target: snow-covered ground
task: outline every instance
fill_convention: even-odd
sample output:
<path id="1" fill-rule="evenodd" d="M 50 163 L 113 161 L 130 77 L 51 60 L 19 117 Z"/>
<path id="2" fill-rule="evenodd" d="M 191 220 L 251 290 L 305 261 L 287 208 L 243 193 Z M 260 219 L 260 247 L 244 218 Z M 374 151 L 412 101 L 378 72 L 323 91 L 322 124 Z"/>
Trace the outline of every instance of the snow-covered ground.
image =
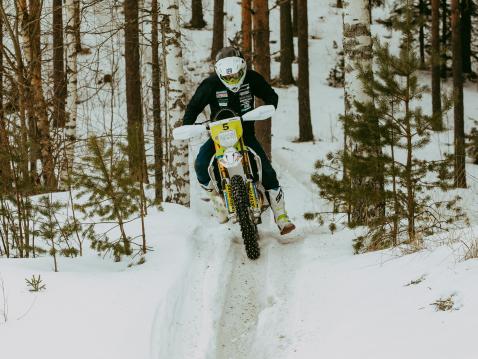
<path id="1" fill-rule="evenodd" d="M 298 135 L 296 88 L 278 89 L 281 104 L 273 120 L 273 162 L 285 190 L 289 213 L 298 227 L 291 243 L 285 245 L 278 242 L 278 233 L 269 216 L 260 227 L 262 256 L 255 263 L 248 260 L 241 245 L 233 242 L 241 236 L 236 226 L 220 225 L 211 217 L 209 207 L 197 198 L 197 186 L 193 186 L 192 209 L 166 204 L 162 211 L 152 210 L 147 218 L 147 240 L 151 250 L 144 264 L 128 266 L 137 259 L 116 263 L 88 251 L 83 258 L 59 260 L 60 273 L 53 273 L 51 258 L 29 259 L 0 259 L 0 352 L 2 358 L 97 359 L 246 359 L 314 358 L 399 359 L 472 359 L 477 357 L 474 338 L 478 325 L 478 260 L 463 261 L 464 245 L 477 238 L 478 167 L 469 164 L 469 189 L 461 191 L 472 227 L 427 240 L 427 249 L 411 254 L 390 250 L 353 256 L 352 240 L 356 234 L 340 225 L 343 219 L 335 218 L 340 228 L 333 234 L 324 226 L 303 219 L 304 212 L 330 211 L 331 206 L 319 198 L 317 187 L 309 180 L 316 160 L 341 145 L 342 135 L 338 119 L 343 107 L 343 90 L 327 87 L 326 78 L 335 61 L 334 39 L 340 44 L 341 17 L 329 0 L 310 1 L 310 53 L 312 114 L 316 143 L 300 144 L 293 142 Z M 186 65 L 190 83 L 199 81 L 208 67 L 210 32 L 184 30 Z M 478 118 L 476 85 L 470 85 L 465 92 L 467 117 Z M 226 28 L 231 39 L 238 26 L 239 4 L 227 1 L 228 24 Z M 40 273 L 47 289 L 38 293 L 29 293 L 24 279 Z M 434 136 L 431 148 L 446 150 L 453 136 L 449 131 Z M 271 11 L 272 52 L 278 49 L 278 8 Z M 451 310 L 437 312 L 435 303 L 448 298 Z M 206 18 L 211 25 L 211 1 L 206 1 Z M 424 98 L 424 110 L 430 109 L 430 98 Z M 191 144 L 192 155 L 198 149 L 200 142 Z M 273 75 L 278 73 L 278 63 L 273 62 Z M 138 228 L 139 224 L 131 223 L 130 229 Z"/>

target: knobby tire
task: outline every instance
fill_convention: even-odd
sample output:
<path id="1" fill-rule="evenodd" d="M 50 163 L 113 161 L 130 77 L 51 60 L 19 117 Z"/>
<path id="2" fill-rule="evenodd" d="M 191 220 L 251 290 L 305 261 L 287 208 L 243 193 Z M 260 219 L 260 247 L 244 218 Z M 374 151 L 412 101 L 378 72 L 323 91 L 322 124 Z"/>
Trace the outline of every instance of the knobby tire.
<path id="1" fill-rule="evenodd" d="M 231 180 L 231 186 L 233 199 L 235 206 L 237 215 L 241 230 L 247 256 L 252 260 L 257 260 L 260 256 L 260 250 L 258 242 L 258 234 L 256 225 L 251 217 L 249 209 L 249 201 L 246 186 L 242 177 L 238 175 L 234 175 Z"/>

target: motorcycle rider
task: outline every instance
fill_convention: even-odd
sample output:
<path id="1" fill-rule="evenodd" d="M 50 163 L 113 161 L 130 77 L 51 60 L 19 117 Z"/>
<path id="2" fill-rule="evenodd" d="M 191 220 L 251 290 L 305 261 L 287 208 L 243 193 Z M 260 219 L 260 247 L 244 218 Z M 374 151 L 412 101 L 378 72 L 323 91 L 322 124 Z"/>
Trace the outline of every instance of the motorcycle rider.
<path id="1" fill-rule="evenodd" d="M 184 125 L 193 125 L 199 115 L 208 104 L 211 111 L 211 119 L 215 117 L 221 109 L 230 109 L 240 116 L 254 109 L 255 96 L 261 99 L 268 105 L 274 105 L 277 109 L 278 101 L 278 96 L 267 81 L 258 73 L 247 68 L 246 63 L 240 51 L 233 47 L 225 47 L 217 53 L 215 64 L 215 72 L 202 81 L 186 108 L 183 120 Z M 275 221 L 279 228 L 281 234 L 286 234 L 294 230 L 295 226 L 289 218 L 285 209 L 284 195 L 278 181 L 277 176 L 265 152 L 255 136 L 254 122 L 243 122 L 243 136 L 245 144 L 257 153 L 261 159 L 263 174 L 262 183 L 267 193 L 274 216 Z M 213 188 L 208 171 L 209 163 L 215 152 L 214 142 L 210 137 L 201 147 L 195 162 L 195 169 L 198 180 L 204 190 L 212 193 Z"/>

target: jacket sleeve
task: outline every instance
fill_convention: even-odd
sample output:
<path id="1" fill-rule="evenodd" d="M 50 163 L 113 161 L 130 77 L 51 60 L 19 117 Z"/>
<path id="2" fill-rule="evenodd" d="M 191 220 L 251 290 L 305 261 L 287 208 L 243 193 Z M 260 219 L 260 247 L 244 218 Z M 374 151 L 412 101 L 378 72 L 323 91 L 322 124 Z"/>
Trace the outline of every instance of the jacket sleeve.
<path id="1" fill-rule="evenodd" d="M 278 105 L 278 95 L 271 86 L 265 79 L 262 75 L 252 70 L 251 71 L 252 79 L 251 83 L 253 84 L 253 94 L 264 101 L 266 105 L 273 105 L 276 109 Z"/>
<path id="2" fill-rule="evenodd" d="M 187 106 L 185 112 L 183 119 L 183 125 L 190 125 L 194 124 L 196 120 L 199 115 L 209 103 L 209 100 L 211 91 L 211 87 L 205 79 L 199 86 Z"/>

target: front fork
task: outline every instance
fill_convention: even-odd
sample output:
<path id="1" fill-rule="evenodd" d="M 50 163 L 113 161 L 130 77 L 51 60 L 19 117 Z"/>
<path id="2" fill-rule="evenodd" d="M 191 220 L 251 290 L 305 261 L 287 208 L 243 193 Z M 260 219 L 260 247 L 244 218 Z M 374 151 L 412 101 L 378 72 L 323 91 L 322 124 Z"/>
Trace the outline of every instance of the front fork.
<path id="1" fill-rule="evenodd" d="M 259 223 L 261 215 L 261 208 L 260 199 L 256 185 L 251 179 L 247 179 L 246 186 L 248 194 L 249 204 L 249 208 L 251 209 L 256 223 Z M 232 188 L 227 177 L 224 182 L 223 188 L 224 188 L 223 192 L 224 200 L 229 216 L 233 221 L 237 220 L 236 208 L 235 208 L 233 199 L 232 198 Z"/>
<path id="2" fill-rule="evenodd" d="M 252 212 L 256 223 L 260 222 L 262 203 L 256 184 L 254 183 L 249 153 L 245 148 L 242 138 L 240 144 L 242 151 L 242 165 L 246 182 L 247 194 L 248 192 L 249 207 Z M 230 177 L 227 169 L 218 160 L 217 163 L 219 170 L 223 192 L 224 201 L 230 217 L 233 221 L 237 221 L 237 216 L 232 194 L 232 189 L 230 183 Z"/>

